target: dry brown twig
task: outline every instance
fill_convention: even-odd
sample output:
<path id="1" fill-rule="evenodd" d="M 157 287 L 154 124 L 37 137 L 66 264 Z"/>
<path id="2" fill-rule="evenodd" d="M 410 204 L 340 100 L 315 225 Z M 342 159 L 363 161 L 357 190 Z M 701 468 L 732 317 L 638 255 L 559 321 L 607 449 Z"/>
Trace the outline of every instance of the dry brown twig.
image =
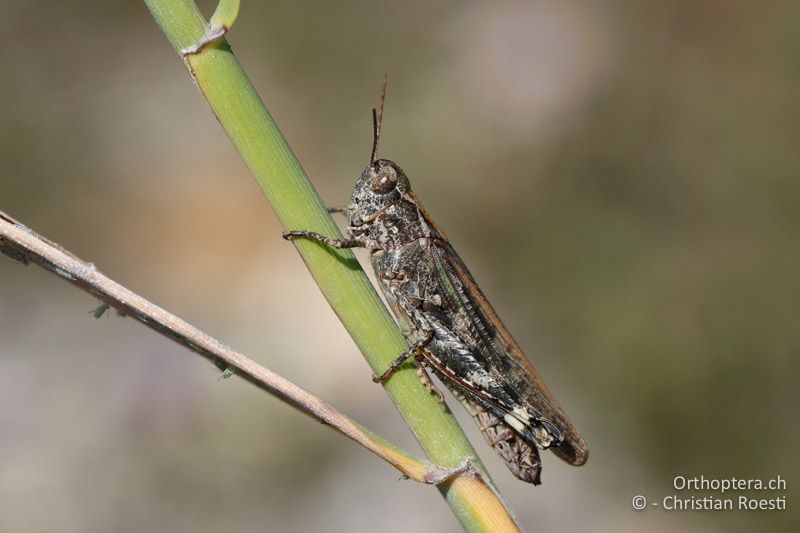
<path id="1" fill-rule="evenodd" d="M 328 425 L 369 450 L 399 470 L 405 477 L 421 483 L 438 484 L 463 474 L 471 477 L 480 475 L 470 460 L 456 469 L 444 469 L 413 457 L 358 424 L 321 399 L 259 364 L 188 323 L 105 276 L 91 263 L 85 262 L 53 242 L 39 235 L 0 210 L 0 251 L 11 258 L 25 264 L 34 263 L 53 273 L 94 296 L 123 315 L 131 317 L 209 360 L 222 371 L 232 372 L 313 418 Z"/>

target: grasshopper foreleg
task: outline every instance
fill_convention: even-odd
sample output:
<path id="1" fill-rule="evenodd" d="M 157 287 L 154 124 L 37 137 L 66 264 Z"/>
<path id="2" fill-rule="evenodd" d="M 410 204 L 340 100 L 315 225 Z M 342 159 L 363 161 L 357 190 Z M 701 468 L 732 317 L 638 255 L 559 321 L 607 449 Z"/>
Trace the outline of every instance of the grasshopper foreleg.
<path id="1" fill-rule="evenodd" d="M 331 206 L 333 207 L 328 207 L 326 208 L 328 213 L 331 214 L 341 214 L 346 215 L 348 212 L 348 207 L 346 206 Z"/>
<path id="2" fill-rule="evenodd" d="M 364 243 L 355 239 L 332 239 L 330 238 L 315 232 L 299 230 L 289 231 L 283 233 L 283 238 L 287 240 L 293 240 L 299 238 L 303 238 L 320 242 L 330 247 L 339 249 L 348 248 L 364 247 Z"/>

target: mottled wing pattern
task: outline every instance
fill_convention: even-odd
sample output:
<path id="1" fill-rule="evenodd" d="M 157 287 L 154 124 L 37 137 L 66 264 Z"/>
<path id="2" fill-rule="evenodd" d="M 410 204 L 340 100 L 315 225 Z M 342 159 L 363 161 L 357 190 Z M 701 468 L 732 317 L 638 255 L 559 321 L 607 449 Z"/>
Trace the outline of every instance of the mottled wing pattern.
<path id="1" fill-rule="evenodd" d="M 530 407 L 543 417 L 554 423 L 563 434 L 562 444 L 550 448 L 555 454 L 567 462 L 576 466 L 584 464 L 588 458 L 588 447 L 541 378 L 526 357 L 476 283 L 473 277 L 450 244 L 443 243 L 431 246 L 431 252 L 439 268 L 439 274 L 448 278 L 444 284 L 454 288 L 462 306 L 474 313 L 477 326 L 475 330 L 480 337 L 481 351 L 489 362 L 496 375 L 502 376 Z"/>
<path id="2" fill-rule="evenodd" d="M 514 476 L 523 481 L 537 485 L 541 484 L 541 464 L 538 449 L 528 443 L 515 432 L 497 416 L 478 402 L 465 396 L 461 390 L 447 381 L 444 381 L 455 397 L 462 403 L 473 418 L 487 442 L 503 460 Z"/>

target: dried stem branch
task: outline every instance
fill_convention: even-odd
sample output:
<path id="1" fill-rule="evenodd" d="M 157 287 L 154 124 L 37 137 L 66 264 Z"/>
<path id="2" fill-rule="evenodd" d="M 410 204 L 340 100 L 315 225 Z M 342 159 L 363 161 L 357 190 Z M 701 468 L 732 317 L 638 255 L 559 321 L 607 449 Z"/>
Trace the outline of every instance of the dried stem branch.
<path id="1" fill-rule="evenodd" d="M 228 370 L 315 419 L 330 426 L 371 451 L 396 468 L 406 477 L 422 483 L 440 483 L 462 472 L 474 473 L 470 463 L 459 469 L 441 469 L 413 457 L 362 427 L 321 399 L 259 364 L 188 323 L 105 276 L 93 264 L 85 262 L 56 244 L 42 237 L 0 210 L 0 250 L 9 257 L 25 264 L 35 263 L 98 298 L 124 315 L 131 317 L 209 360 L 221 370 Z"/>

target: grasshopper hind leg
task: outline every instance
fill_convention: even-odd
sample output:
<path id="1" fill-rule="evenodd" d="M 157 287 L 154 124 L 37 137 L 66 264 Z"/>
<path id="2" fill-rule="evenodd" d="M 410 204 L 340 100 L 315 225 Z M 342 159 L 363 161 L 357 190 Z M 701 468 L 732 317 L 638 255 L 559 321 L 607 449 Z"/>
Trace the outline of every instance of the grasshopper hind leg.
<path id="1" fill-rule="evenodd" d="M 541 462 L 538 449 L 524 440 L 501 419 L 478 402 L 465 397 L 462 393 L 453 387 L 450 388 L 473 417 L 487 442 L 501 458 L 514 476 L 523 481 L 537 485 L 541 484 Z"/>

